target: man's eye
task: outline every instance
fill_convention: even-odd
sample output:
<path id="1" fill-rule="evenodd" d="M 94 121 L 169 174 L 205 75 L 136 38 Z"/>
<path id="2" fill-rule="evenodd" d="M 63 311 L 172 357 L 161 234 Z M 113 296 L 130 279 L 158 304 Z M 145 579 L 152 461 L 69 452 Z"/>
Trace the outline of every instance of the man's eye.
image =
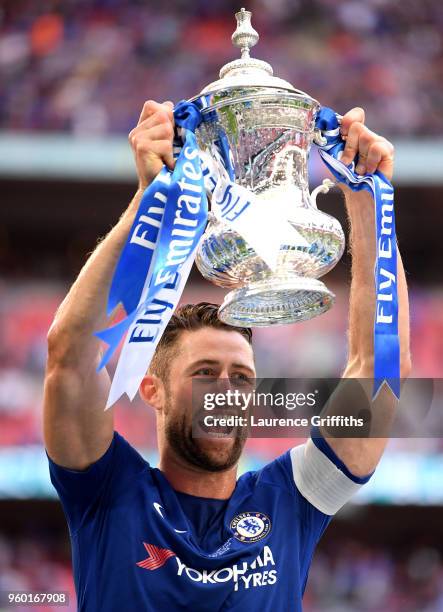
<path id="1" fill-rule="evenodd" d="M 213 375 L 213 371 L 209 368 L 201 368 L 195 372 L 194 371 L 194 375 L 199 376 L 209 376 Z"/>
<path id="2" fill-rule="evenodd" d="M 250 381 L 250 377 L 243 373 L 237 373 L 232 376 L 232 378 L 238 381 L 243 382 L 248 382 Z"/>

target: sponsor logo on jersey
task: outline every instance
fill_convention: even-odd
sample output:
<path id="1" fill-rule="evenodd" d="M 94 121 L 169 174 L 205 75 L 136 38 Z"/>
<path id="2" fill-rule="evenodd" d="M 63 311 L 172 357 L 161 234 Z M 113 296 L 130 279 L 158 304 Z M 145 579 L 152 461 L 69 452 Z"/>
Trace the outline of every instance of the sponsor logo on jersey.
<path id="1" fill-rule="evenodd" d="M 256 558 L 253 562 L 249 563 L 245 561 L 228 566 L 223 567 L 216 570 L 195 569 L 184 564 L 179 557 L 174 557 L 177 564 L 177 575 L 186 578 L 191 581 L 206 584 L 233 583 L 234 591 L 238 591 L 240 588 L 245 589 L 274 585 L 277 581 L 277 571 L 270 546 L 264 546 L 263 550 Z"/>
<path id="2" fill-rule="evenodd" d="M 149 556 L 145 559 L 136 563 L 136 565 L 142 568 L 149 570 L 155 570 L 163 566 L 167 560 L 171 557 L 175 556 L 175 553 L 169 549 L 161 548 L 157 546 L 143 542 L 143 544 Z"/>
<path id="3" fill-rule="evenodd" d="M 143 542 L 149 556 L 144 560 L 137 563 L 139 567 L 149 570 L 155 570 L 161 568 L 169 558 L 174 557 L 176 562 L 177 570 L 177 576 L 187 581 L 208 584 L 217 584 L 231 582 L 235 592 L 240 588 L 245 589 L 274 585 L 277 581 L 277 569 L 270 546 L 264 546 L 263 551 L 250 563 L 245 561 L 213 570 L 197 569 L 186 565 L 173 551 Z"/>
<path id="4" fill-rule="evenodd" d="M 235 538 L 243 542 L 250 543 L 255 542 L 264 538 L 271 532 L 271 522 L 268 516 L 260 512 L 244 512 L 234 517 L 230 524 L 231 529 Z"/>

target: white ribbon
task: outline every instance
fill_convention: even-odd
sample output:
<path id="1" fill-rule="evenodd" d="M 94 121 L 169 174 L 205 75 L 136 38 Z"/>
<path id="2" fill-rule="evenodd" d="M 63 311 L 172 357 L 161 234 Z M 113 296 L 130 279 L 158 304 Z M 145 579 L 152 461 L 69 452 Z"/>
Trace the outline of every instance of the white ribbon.
<path id="1" fill-rule="evenodd" d="M 211 202 L 211 210 L 219 221 L 227 223 L 248 243 L 265 262 L 273 272 L 276 268 L 281 244 L 289 244 L 302 247 L 309 247 L 309 243 L 289 221 L 288 198 L 292 195 L 296 198 L 298 194 L 297 190 L 289 188 L 285 198 L 278 198 L 266 199 L 266 194 L 271 195 L 272 188 L 264 193 L 262 197 L 255 196 L 251 191 L 231 181 L 229 177 L 217 148 L 213 147 L 210 154 L 200 151 L 200 157 L 205 178 L 205 186 L 212 195 Z M 290 205 L 295 208 L 297 202 L 293 201 Z M 283 193 L 280 187 L 279 194 Z"/>
<path id="2" fill-rule="evenodd" d="M 106 407 L 108 410 L 125 392 L 131 401 L 135 397 L 141 382 L 145 376 L 158 344 L 171 317 L 174 309 L 166 305 L 173 304 L 175 295 L 181 295 L 193 264 L 196 253 L 196 249 L 181 267 L 178 279 L 173 289 L 165 287 L 156 295 L 156 303 L 152 305 L 150 315 L 156 323 L 155 339 L 151 342 L 141 344 L 128 342 L 137 324 L 135 320 L 129 329 L 124 342 L 112 383 Z M 147 296 L 148 287 L 146 283 L 140 301 L 140 305 Z"/>

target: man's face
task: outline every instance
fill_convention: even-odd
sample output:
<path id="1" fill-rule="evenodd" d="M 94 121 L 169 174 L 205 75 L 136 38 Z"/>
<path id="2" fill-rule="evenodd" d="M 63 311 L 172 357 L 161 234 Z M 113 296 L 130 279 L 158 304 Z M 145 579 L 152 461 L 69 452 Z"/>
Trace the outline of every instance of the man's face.
<path id="1" fill-rule="evenodd" d="M 204 433 L 198 424 L 207 412 L 203 407 L 203 392 L 223 391 L 249 385 L 248 379 L 256 378 L 252 347 L 241 334 L 233 331 L 205 327 L 199 330 L 182 332 L 176 343 L 177 352 L 171 359 L 168 379 L 165 384 L 166 398 L 163 408 L 163 422 L 165 442 L 180 459 L 203 470 L 214 472 L 225 470 L 236 464 L 241 454 L 246 438 L 245 429 L 235 428 L 216 433 Z M 193 422 L 195 436 L 193 436 Z"/>

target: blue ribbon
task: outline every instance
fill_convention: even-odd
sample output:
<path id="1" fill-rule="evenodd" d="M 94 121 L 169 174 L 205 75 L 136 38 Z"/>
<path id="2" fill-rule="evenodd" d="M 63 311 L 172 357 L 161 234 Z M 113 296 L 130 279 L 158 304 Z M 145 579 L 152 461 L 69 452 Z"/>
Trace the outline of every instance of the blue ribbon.
<path id="1" fill-rule="evenodd" d="M 345 184 L 354 191 L 364 190 L 370 192 L 374 198 L 376 231 L 376 258 L 374 274 L 375 279 L 376 301 L 374 324 L 374 379 L 373 396 L 374 398 L 385 381 L 398 399 L 400 394 L 400 356 L 398 326 L 397 263 L 397 253 L 394 206 L 394 192 L 391 182 L 379 171 L 361 176 L 355 172 L 355 166 L 358 161 L 358 156 L 348 167 L 339 161 L 346 142 L 341 138 L 338 117 L 330 108 L 322 107 L 316 118 L 316 126 L 321 132 L 327 143 L 318 145 L 321 158 L 337 180 Z"/>
<path id="2" fill-rule="evenodd" d="M 182 136 L 184 142 L 173 172 L 164 167 L 143 194 L 138 210 L 116 268 L 110 290 L 107 306 L 108 317 L 119 303 L 123 304 L 128 316 L 112 327 L 94 334 L 109 345 L 99 365 L 98 370 L 106 365 L 133 322 L 140 316 L 141 320 L 163 305 L 156 303 L 156 296 L 161 289 L 175 287 L 181 265 L 193 253 L 206 226 L 208 211 L 206 193 L 195 134 L 196 129 L 202 120 L 201 111 L 193 104 L 183 100 L 174 108 L 175 125 L 184 128 Z M 148 339 L 135 336 L 129 340 L 135 342 Z M 169 303 L 162 307 L 175 308 L 175 304 Z M 140 304 L 143 292 L 147 295 Z"/>

